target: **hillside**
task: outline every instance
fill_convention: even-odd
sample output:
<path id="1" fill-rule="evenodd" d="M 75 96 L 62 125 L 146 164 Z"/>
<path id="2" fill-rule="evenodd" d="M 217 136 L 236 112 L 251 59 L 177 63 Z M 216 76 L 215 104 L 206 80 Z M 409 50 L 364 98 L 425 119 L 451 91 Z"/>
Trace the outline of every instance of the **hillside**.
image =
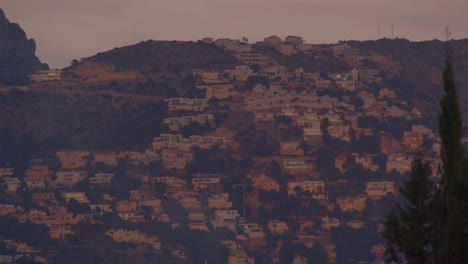
<path id="1" fill-rule="evenodd" d="M 412 42 L 405 39 L 383 39 L 376 41 L 351 41 L 346 43 L 356 46 L 367 55 L 373 52 L 380 54 L 393 60 L 399 63 L 401 75 L 391 88 L 394 88 L 428 114 L 432 116 L 438 115 L 438 102 L 442 93 L 442 72 L 444 65 L 446 44 L 438 40 L 418 42 Z M 460 93 L 460 104 L 466 120 L 468 117 L 468 39 L 452 41 L 455 59 L 454 64 L 454 72 L 458 89 Z"/>
<path id="2" fill-rule="evenodd" d="M 20 157 L 35 152 L 42 152 L 60 149 L 104 149 L 108 150 L 122 148 L 143 150 L 151 140 L 154 137 L 165 131 L 162 122 L 167 107 L 161 102 L 147 100 L 108 94 L 59 93 L 51 92 L 47 93 L 14 90 L 6 94 L 0 94 L 0 103 L 4 114 L 0 115 L 0 161 L 5 162 L 18 162 L 11 157 Z"/>
<path id="3" fill-rule="evenodd" d="M 0 7 L 0 85 L 13 85 L 25 83 L 27 80 L 27 75 L 35 71 L 49 68 L 46 64 L 42 64 L 35 55 L 36 45 L 34 39 L 28 39 L 25 33 L 18 24 L 10 22 L 6 17 L 2 9 Z"/>
<path id="4" fill-rule="evenodd" d="M 160 131 L 160 125 L 164 112 L 157 103 L 147 109 L 141 106 L 142 102 L 133 100 L 131 96 L 194 97 L 199 97 L 190 73 L 193 68 L 214 69 L 228 69 L 240 64 L 233 56 L 213 45 L 200 42 L 160 42 L 148 41 L 102 53 L 85 59 L 74 66 L 65 69 L 66 74 L 75 74 L 85 78 L 84 82 L 63 82 L 35 85 L 29 93 L 5 94 L 0 98 L 4 111 L 9 115 L 1 115 L 0 131 L 10 130 L 16 135 L 32 134 L 41 149 L 70 147 L 79 148 L 86 146 L 94 148 L 109 148 L 123 137 L 130 141 L 124 144 L 143 146 Z M 382 86 L 394 89 L 399 98 L 406 100 L 424 113 L 429 124 L 435 128 L 437 120 L 439 100 L 442 91 L 441 82 L 441 72 L 444 60 L 443 43 L 439 41 L 415 42 L 399 39 L 392 40 L 384 39 L 377 41 L 352 41 L 346 43 L 358 47 L 369 62 L 382 68 L 385 76 Z M 344 63 L 326 52 L 317 57 L 313 54 L 298 53 L 291 56 L 286 56 L 271 49 L 257 47 L 257 52 L 265 52 L 290 70 L 301 67 L 309 71 L 320 71 L 346 69 Z M 466 121 L 468 117 L 468 79 L 466 74 L 468 67 L 468 40 L 458 40 L 453 42 L 456 51 L 455 72 L 460 95 L 460 103 Z M 53 137 L 58 138 L 54 146 L 44 142 Z M 395 61 L 391 70 L 385 67 Z M 147 116 L 151 120 L 158 122 L 145 121 Z M 138 131 L 129 128 L 138 126 Z"/>
<path id="5" fill-rule="evenodd" d="M 84 63 L 89 61 L 104 65 L 114 65 L 116 71 L 135 71 L 144 75 L 148 75 L 162 73 L 176 73 L 191 72 L 194 68 L 213 69 L 226 69 L 240 64 L 237 60 L 228 53 L 215 46 L 201 42 L 162 41 L 152 41 L 151 40 L 141 42 L 137 44 L 113 49 L 107 52 L 99 53 L 94 56 L 84 59 Z"/>

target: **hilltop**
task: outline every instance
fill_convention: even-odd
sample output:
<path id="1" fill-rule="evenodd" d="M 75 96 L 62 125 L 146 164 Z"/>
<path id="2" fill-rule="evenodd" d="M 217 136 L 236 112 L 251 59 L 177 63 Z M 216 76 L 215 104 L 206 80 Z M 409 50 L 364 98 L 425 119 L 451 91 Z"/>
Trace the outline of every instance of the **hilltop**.
<path id="1" fill-rule="evenodd" d="M 27 75 L 39 70 L 48 69 L 47 64 L 42 64 L 35 54 L 36 46 L 34 39 L 28 39 L 25 33 L 18 24 L 10 22 L 6 17 L 2 9 L 0 7 L 0 85 L 10 85 L 21 84 L 27 82 Z"/>
<path id="2" fill-rule="evenodd" d="M 184 73 L 191 72 L 193 68 L 220 69 L 228 69 L 240 63 L 228 53 L 218 47 L 201 42 L 181 41 L 155 41 L 149 40 L 140 42 L 136 44 L 110 50 L 110 51 L 99 53 L 93 56 L 87 58 L 83 58 L 79 63 L 87 63 L 91 62 L 103 65 L 111 65 L 115 66 L 114 71 L 119 72 L 125 72 L 132 71 L 144 75 L 171 73 Z M 75 65 L 67 69 L 73 72 Z"/>
<path id="3" fill-rule="evenodd" d="M 283 54 L 268 46 L 253 44 L 251 52 L 265 54 L 290 70 L 302 68 L 307 72 L 338 72 L 351 68 L 343 60 L 334 56 L 330 50 L 333 46 L 346 44 L 358 48 L 361 56 L 366 58 L 366 66 L 380 69 L 385 78 L 387 87 L 395 89 L 400 97 L 418 106 L 427 116 L 436 117 L 438 113 L 438 101 L 442 93 L 441 82 L 441 74 L 444 61 L 444 42 L 437 40 L 418 42 L 412 42 L 406 39 L 382 39 L 374 41 L 344 41 L 334 45 L 314 45 L 318 48 L 311 52 L 301 52 L 288 55 Z M 194 96 L 191 75 L 192 69 L 220 70 L 233 68 L 244 63 L 234 56 L 232 51 L 224 50 L 213 43 L 172 41 L 153 41 L 149 40 L 137 44 L 115 49 L 86 58 L 72 66 L 65 69 L 65 73 L 73 77 L 94 81 L 131 80 L 145 80 L 149 77 L 156 83 L 144 89 L 135 84 L 122 89 L 134 92 L 140 90 L 159 95 L 163 94 L 175 96 Z M 468 68 L 468 39 L 451 41 L 455 51 L 455 75 L 460 93 L 460 101 L 465 118 L 468 118 L 468 90 L 461 88 L 468 86 L 468 78 L 466 72 Z"/>

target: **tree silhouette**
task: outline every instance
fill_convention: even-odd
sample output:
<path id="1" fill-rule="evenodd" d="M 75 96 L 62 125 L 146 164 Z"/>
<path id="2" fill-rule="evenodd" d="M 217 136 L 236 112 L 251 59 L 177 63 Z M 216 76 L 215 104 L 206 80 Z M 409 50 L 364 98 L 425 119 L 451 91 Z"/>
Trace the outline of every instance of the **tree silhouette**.
<path id="1" fill-rule="evenodd" d="M 439 117 L 439 126 L 441 142 L 441 149 L 442 171 L 440 187 L 436 194 L 434 202 L 435 213 L 434 214 L 434 237 L 433 244 L 435 263 L 462 263 L 466 262 L 466 255 L 468 251 L 468 169 L 466 165 L 467 158 L 465 157 L 463 147 L 461 140 L 463 132 L 461 115 L 459 110 L 458 99 L 453 73 L 453 50 L 449 43 L 447 50 L 447 56 L 445 69 L 443 73 L 444 89 L 445 94 L 441 101 L 441 113 Z"/>
<path id="2" fill-rule="evenodd" d="M 433 198 L 433 184 L 430 180 L 431 171 L 429 163 L 425 162 L 420 157 L 415 160 L 412 170 L 410 178 L 400 190 L 400 192 L 403 196 L 405 201 L 401 204 L 397 204 L 388 216 L 385 222 L 386 229 L 383 235 L 388 242 L 387 247 L 388 262 L 402 263 L 404 258 L 410 263 L 431 263 L 431 254 L 430 250 L 432 225 L 431 220 L 431 206 Z"/>
<path id="3" fill-rule="evenodd" d="M 466 263 L 466 256 L 468 249 L 468 159 L 465 155 L 461 140 L 463 132 L 462 127 L 462 121 L 459 109 L 457 92 L 453 72 L 453 52 L 449 42 L 443 75 L 444 87 L 444 95 L 440 102 L 441 108 L 439 119 L 439 127 L 441 142 L 440 154 L 442 163 L 441 170 L 441 179 L 436 188 L 430 187 L 431 183 L 427 180 L 430 174 L 429 166 L 416 159 L 410 181 L 406 183 L 405 188 L 401 191 L 408 204 L 403 207 L 397 206 L 387 218 L 384 236 L 388 243 L 387 253 L 389 257 L 388 262 L 428 263 L 445 264 Z M 431 189 L 434 193 L 432 200 L 428 202 L 432 195 Z"/>

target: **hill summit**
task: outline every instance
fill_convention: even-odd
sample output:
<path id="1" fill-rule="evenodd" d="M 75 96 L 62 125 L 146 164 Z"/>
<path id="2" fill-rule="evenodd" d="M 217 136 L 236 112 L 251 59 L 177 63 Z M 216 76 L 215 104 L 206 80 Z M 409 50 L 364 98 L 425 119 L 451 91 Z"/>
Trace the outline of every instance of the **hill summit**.
<path id="1" fill-rule="evenodd" d="M 41 63 L 35 54 L 36 48 L 36 42 L 32 39 L 28 39 L 25 33 L 18 24 L 10 22 L 6 17 L 2 9 L 0 9 L 0 85 L 14 85 L 23 83 L 27 81 L 27 75 L 38 70 L 48 69 L 48 65 Z"/>

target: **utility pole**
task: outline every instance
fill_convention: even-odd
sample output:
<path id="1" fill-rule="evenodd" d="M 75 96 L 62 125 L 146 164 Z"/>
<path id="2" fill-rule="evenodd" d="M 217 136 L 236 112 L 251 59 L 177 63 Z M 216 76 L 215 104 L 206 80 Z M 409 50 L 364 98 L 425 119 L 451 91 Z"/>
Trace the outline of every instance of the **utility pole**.
<path id="1" fill-rule="evenodd" d="M 391 31 L 392 39 L 394 38 L 394 26 L 392 23 L 391 27 Z"/>

